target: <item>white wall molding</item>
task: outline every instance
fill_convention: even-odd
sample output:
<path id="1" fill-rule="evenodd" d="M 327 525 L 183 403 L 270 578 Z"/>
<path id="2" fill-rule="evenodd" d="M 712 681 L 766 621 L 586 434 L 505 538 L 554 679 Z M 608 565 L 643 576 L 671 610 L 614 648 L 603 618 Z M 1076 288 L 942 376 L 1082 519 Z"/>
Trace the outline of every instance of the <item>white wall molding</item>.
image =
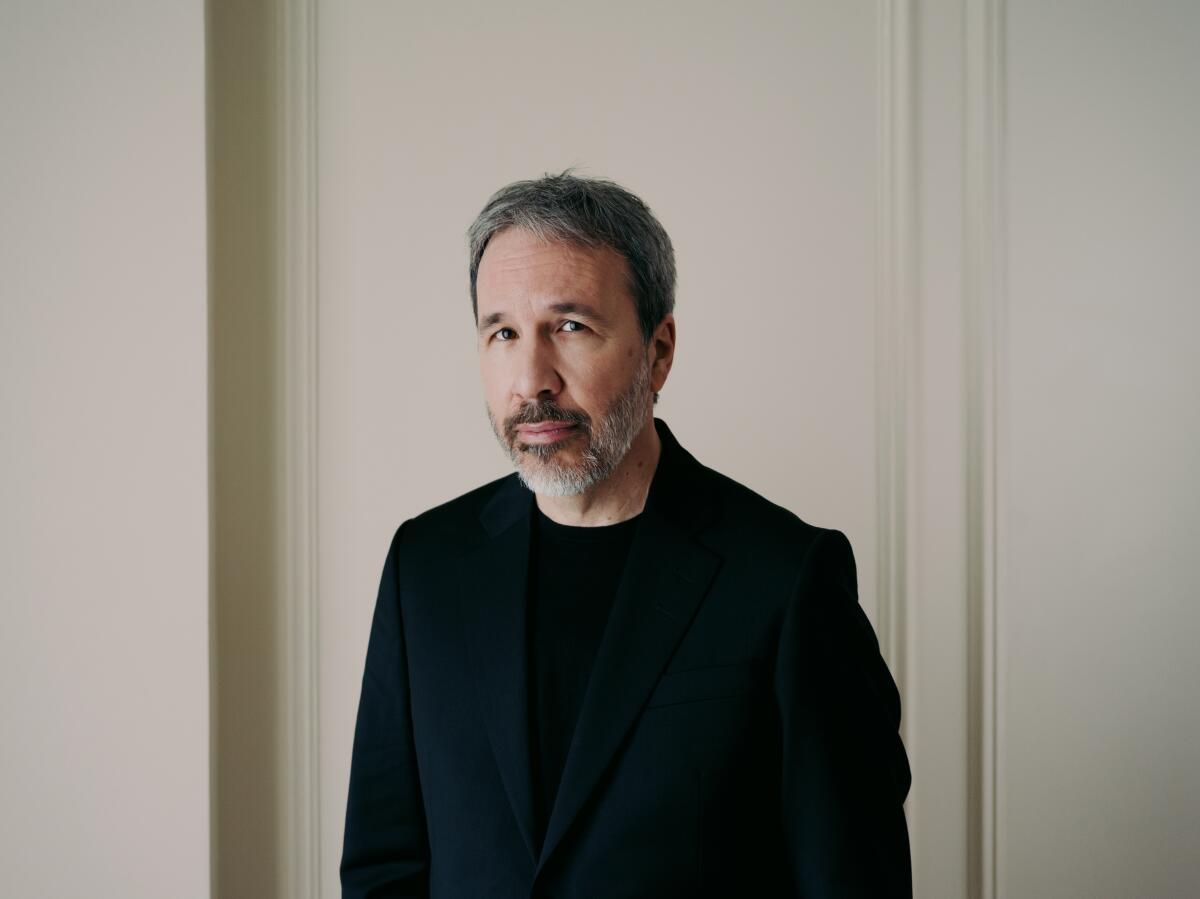
<path id="1" fill-rule="evenodd" d="M 912 505 L 915 454 L 911 449 L 915 433 L 912 417 L 916 410 L 914 361 L 918 358 L 917 333 L 917 216 L 916 202 L 914 57 L 913 53 L 914 13 L 911 0 L 879 0 L 877 7 L 877 188 L 876 241 L 877 278 L 876 289 L 876 370 L 877 578 L 877 626 L 881 647 L 906 704 L 910 696 L 908 599 L 913 572 Z M 911 755 L 914 737 L 910 716 L 902 716 L 903 737 Z"/>
<path id="2" fill-rule="evenodd" d="M 964 124 L 965 281 L 967 458 L 968 715 L 968 883 L 971 899 L 1000 899 L 1003 895 L 1003 761 L 1001 732 L 1003 724 L 1002 572 L 1001 565 L 1003 448 L 1006 374 L 1005 337 L 1005 219 L 1004 0 L 966 0 L 964 46 L 965 95 Z"/>
<path id="3" fill-rule="evenodd" d="M 320 888 L 320 824 L 318 634 L 318 459 L 317 118 L 316 0 L 279 0 L 279 75 L 281 158 L 279 193 L 279 306 L 281 333 L 282 484 L 279 492 L 283 539 L 280 580 L 283 585 L 283 717 L 281 757 L 283 767 L 280 801 L 284 895 L 297 899 L 317 899 Z"/>

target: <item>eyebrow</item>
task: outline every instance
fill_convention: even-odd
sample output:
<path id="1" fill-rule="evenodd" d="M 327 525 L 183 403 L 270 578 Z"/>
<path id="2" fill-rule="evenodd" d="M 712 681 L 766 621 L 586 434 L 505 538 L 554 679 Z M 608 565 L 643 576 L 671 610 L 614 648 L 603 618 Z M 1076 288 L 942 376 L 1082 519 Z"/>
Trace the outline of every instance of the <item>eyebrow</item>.
<path id="1" fill-rule="evenodd" d="M 598 323 L 606 324 L 608 319 L 593 306 L 589 304 L 577 301 L 566 301 L 552 304 L 548 307 L 549 311 L 558 314 L 573 314 L 582 316 Z M 479 331 L 482 332 L 503 320 L 505 316 L 505 312 L 493 312 L 484 317 L 479 323 Z"/>

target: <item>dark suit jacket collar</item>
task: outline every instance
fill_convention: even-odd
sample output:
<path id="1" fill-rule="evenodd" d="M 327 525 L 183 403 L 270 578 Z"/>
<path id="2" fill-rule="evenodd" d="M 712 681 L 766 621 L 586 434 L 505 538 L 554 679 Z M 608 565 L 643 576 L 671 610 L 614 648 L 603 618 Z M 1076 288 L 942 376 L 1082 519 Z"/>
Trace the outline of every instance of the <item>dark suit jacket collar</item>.
<path id="1" fill-rule="evenodd" d="M 461 604 L 467 653 L 479 686 L 484 721 L 517 824 L 539 872 L 566 836 L 608 766 L 687 629 L 719 566 L 722 558 L 695 537 L 718 512 L 709 472 L 678 442 L 662 419 L 653 419 L 663 446 L 643 511 L 635 530 L 626 566 L 597 655 L 542 846 L 537 847 L 533 826 L 526 640 L 526 596 L 531 524 L 535 497 L 514 474 L 503 482 L 479 516 L 487 536 L 461 561 Z"/>

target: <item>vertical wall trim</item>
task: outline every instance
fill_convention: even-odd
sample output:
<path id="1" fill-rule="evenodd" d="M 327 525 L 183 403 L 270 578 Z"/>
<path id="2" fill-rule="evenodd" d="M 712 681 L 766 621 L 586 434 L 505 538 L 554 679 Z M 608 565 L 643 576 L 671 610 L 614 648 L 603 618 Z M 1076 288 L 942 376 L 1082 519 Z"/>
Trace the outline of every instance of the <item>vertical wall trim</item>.
<path id="1" fill-rule="evenodd" d="M 215 127 L 214 102 L 215 90 L 214 81 L 212 5 L 206 1 L 203 12 L 205 47 L 205 150 L 207 287 L 206 330 L 206 401 L 208 538 L 208 658 L 208 713 L 209 735 L 208 748 L 209 806 L 209 897 L 214 899 L 218 896 L 220 881 L 220 833 L 218 813 L 220 731 L 219 697 L 218 600 L 217 582 L 218 572 L 216 461 L 216 369 L 214 350 L 216 341 L 215 324 L 216 279 L 214 271 L 215 239 L 214 186 L 216 182 L 214 141 Z"/>
<path id="2" fill-rule="evenodd" d="M 912 0 L 879 0 L 877 7 L 877 109 L 878 123 L 876 241 L 876 360 L 877 596 L 877 624 L 881 646 L 906 705 L 911 701 L 907 651 L 909 645 L 907 600 L 915 567 L 912 563 L 913 525 L 909 497 L 914 495 L 914 465 L 917 455 L 910 446 L 916 431 L 912 416 L 917 412 L 915 362 L 918 358 L 917 245 L 915 139 L 916 133 L 914 19 Z M 906 747 L 913 753 L 912 715 L 902 715 L 902 729 Z"/>
<path id="3" fill-rule="evenodd" d="M 1006 369 L 1006 283 L 1005 213 L 1004 0 L 965 0 L 965 76 L 965 275 L 967 463 L 968 685 L 968 882 L 971 899 L 1001 899 L 1003 866 L 1003 722 L 1002 579 L 1002 491 Z"/>
<path id="4" fill-rule="evenodd" d="M 297 899 L 318 899 L 320 884 L 320 801 L 318 719 L 318 457 L 317 107 L 316 0 L 279 0 L 279 28 L 281 171 L 279 219 L 281 358 L 283 464 L 281 489 L 283 546 L 281 553 L 284 617 L 283 728 L 283 779 L 281 797 L 284 895 Z"/>

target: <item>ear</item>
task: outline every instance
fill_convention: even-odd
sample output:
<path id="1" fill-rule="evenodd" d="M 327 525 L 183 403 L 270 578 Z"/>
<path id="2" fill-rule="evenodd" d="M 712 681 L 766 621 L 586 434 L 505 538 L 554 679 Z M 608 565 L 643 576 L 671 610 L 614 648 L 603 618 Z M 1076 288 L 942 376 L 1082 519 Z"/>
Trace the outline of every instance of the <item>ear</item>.
<path id="1" fill-rule="evenodd" d="M 666 383 L 673 361 L 676 339 L 676 326 L 673 314 L 668 313 L 656 327 L 649 344 L 650 361 L 652 366 L 651 373 L 651 387 L 654 392 L 660 391 Z"/>

